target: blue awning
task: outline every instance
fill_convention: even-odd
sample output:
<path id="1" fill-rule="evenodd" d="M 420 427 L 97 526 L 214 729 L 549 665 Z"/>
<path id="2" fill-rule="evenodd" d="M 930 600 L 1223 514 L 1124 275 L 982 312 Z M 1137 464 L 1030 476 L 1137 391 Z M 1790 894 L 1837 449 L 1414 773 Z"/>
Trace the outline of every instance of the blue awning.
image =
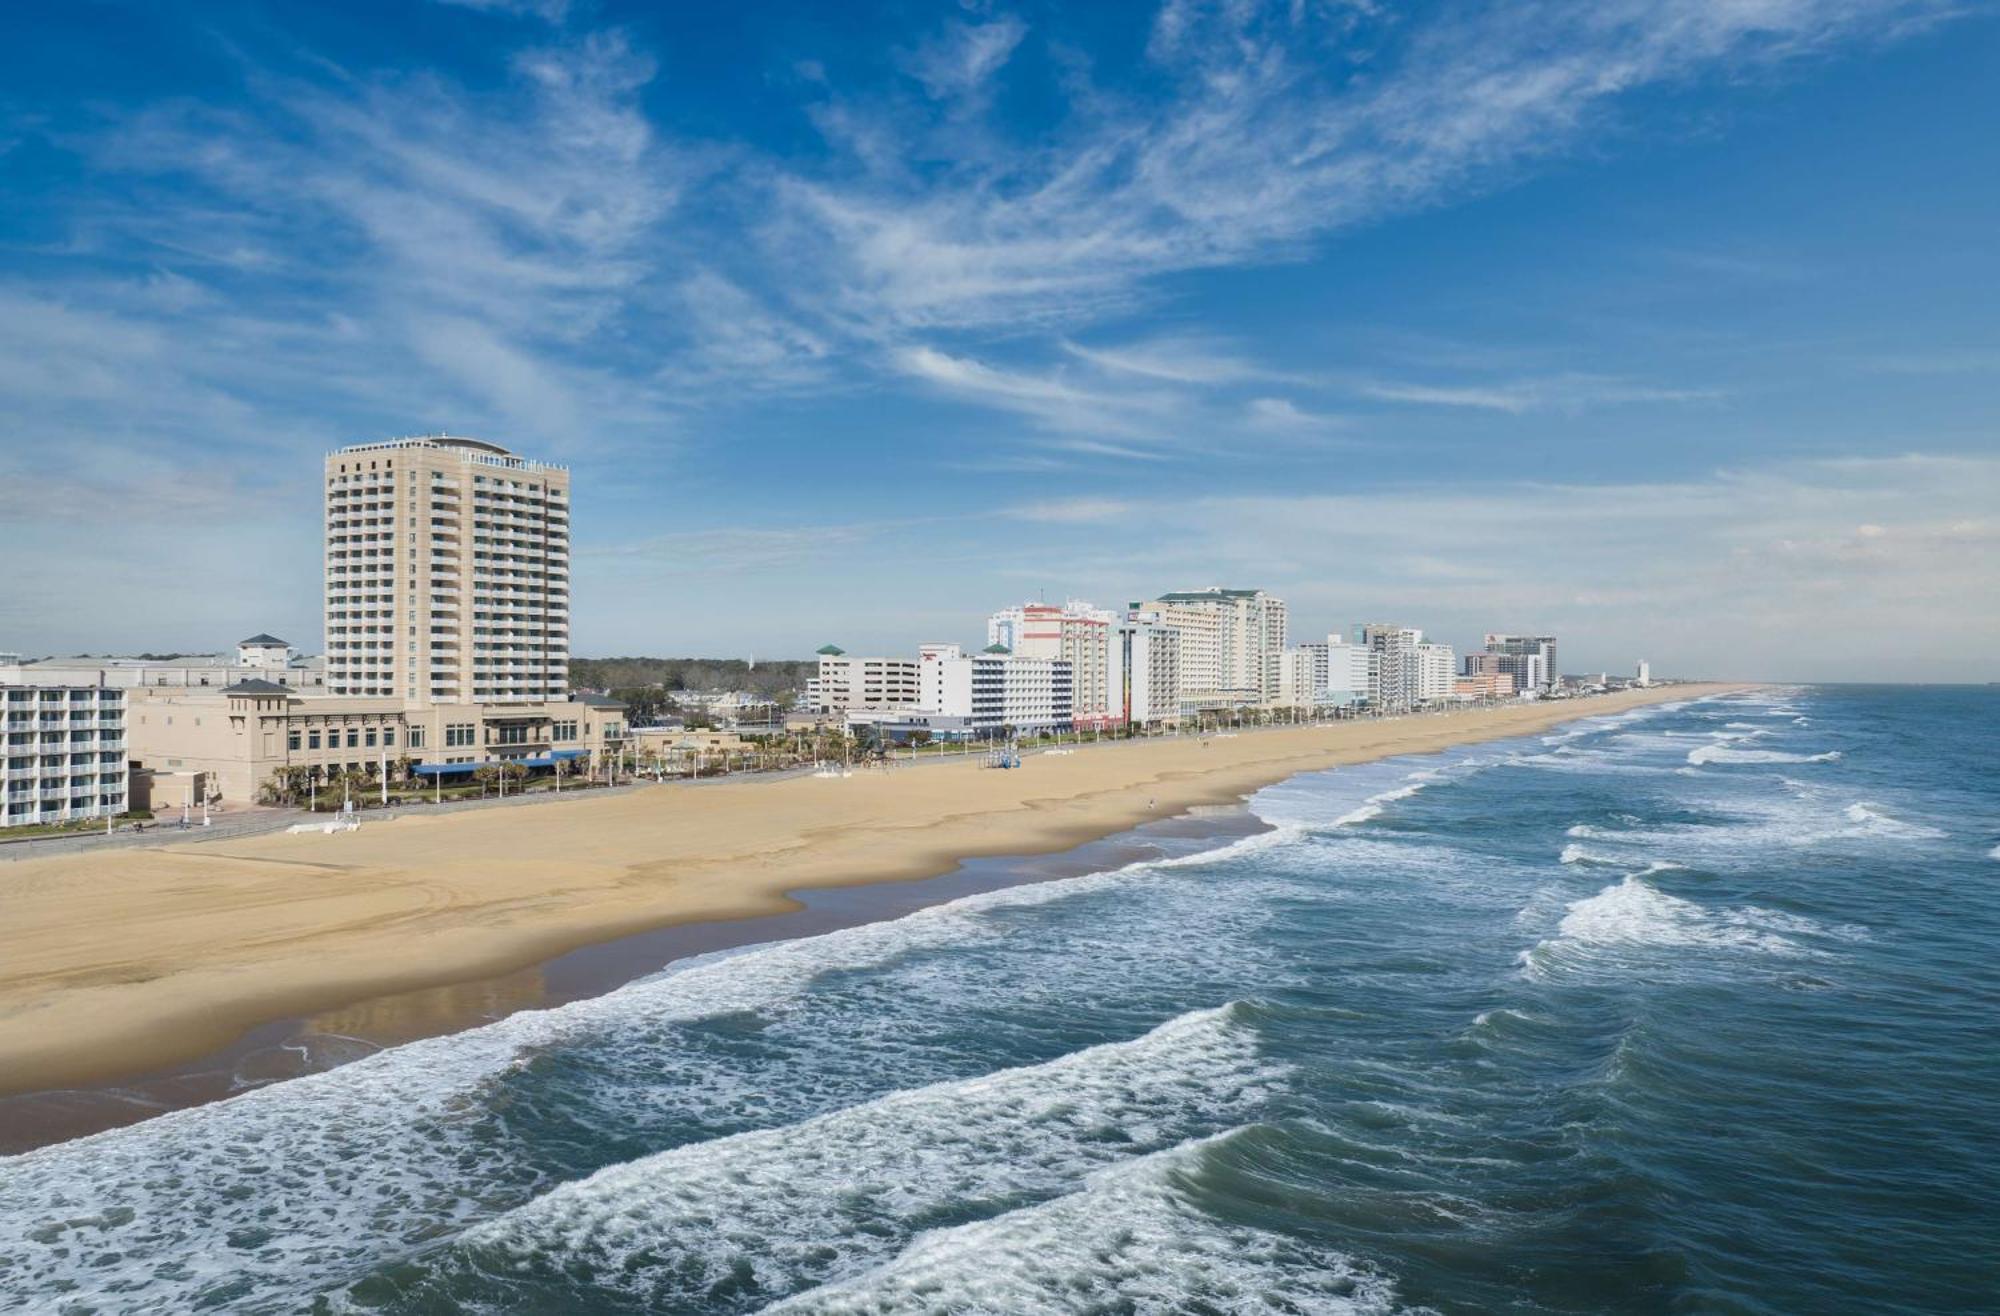
<path id="1" fill-rule="evenodd" d="M 548 755 L 528 758 L 489 761 L 490 763 L 505 762 L 528 768 L 551 768 L 559 762 L 567 762 L 584 757 L 588 751 L 581 749 L 552 750 Z M 413 773 L 420 776 L 435 776 L 469 774 L 485 764 L 479 763 L 421 763 L 414 766 Z"/>

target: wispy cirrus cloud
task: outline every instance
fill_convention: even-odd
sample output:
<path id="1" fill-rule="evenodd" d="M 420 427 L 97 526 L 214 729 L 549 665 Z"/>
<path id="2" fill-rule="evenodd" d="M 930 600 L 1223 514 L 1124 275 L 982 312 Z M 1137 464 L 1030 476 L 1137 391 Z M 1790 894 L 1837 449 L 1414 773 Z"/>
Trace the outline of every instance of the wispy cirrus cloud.
<path id="1" fill-rule="evenodd" d="M 881 154 L 849 154 L 847 174 L 791 174 L 777 197 L 796 222 L 783 232 L 819 241 L 827 275 L 810 294 L 874 326 L 913 329 L 1085 321 L 1147 295 L 1146 282 L 1164 273 L 1294 256 L 1309 239 L 1503 178 L 1509 170 L 1566 148 L 1622 94 L 1719 70 L 1763 66 L 1805 56 L 1846 37 L 1899 31 L 1949 12 L 1934 0 L 1804 0 L 1751 4 L 1688 0 L 1477 5 L 1420 25 L 1354 8 L 1165 5 L 1156 19 L 1150 52 L 1157 74 L 1174 88 L 1165 103 L 1086 91 L 1050 139 L 939 180 L 881 166 Z"/>
<path id="2" fill-rule="evenodd" d="M 1629 404 L 1685 403 L 1719 400 L 1723 396 L 1718 390 L 1669 388 L 1602 376 L 1571 374 L 1540 378 L 1464 384 L 1432 384 L 1378 381 L 1360 384 L 1356 390 L 1362 397 L 1385 402 L 1496 411 L 1517 415 L 1537 411 L 1575 412 L 1598 406 Z"/>
<path id="3" fill-rule="evenodd" d="M 921 83 L 933 98 L 963 97 L 980 89 L 1007 61 L 1028 30 L 1020 19 L 1009 16 L 982 23 L 951 22 L 903 60 L 905 69 Z"/>

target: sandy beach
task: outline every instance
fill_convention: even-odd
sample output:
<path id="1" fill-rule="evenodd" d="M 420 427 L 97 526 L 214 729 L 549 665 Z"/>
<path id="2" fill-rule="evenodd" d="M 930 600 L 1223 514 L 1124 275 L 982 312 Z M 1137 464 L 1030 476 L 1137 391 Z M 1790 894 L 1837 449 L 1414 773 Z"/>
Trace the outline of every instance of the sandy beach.
<path id="1" fill-rule="evenodd" d="M 672 785 L 558 804 L 369 822 L 354 834 L 274 836 L 25 860 L 0 873 L 0 1094 L 100 1082 L 202 1055 L 262 1023 L 408 991 L 506 974 L 580 946 L 664 925 L 774 913 L 797 907 L 787 893 L 819 887 L 934 877 L 970 857 L 1056 852 L 1195 805 L 1226 802 L 1298 772 L 1528 733 L 1557 723 L 1727 688 L 1686 686 L 1543 705 L 1083 747 L 1074 753 L 1030 756 L 1018 771 L 986 771 L 977 757 L 828 779 L 740 780 L 688 788 Z"/>

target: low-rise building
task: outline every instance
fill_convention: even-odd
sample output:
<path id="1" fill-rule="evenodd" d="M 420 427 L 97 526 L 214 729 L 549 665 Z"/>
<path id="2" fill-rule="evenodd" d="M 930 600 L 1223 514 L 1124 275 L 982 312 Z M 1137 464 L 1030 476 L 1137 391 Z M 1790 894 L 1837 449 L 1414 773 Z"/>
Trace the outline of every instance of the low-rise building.
<path id="1" fill-rule="evenodd" d="M 1502 672 L 1482 672 L 1476 674 L 1461 676 L 1456 679 L 1454 686 L 1455 693 L 1462 699 L 1486 700 L 1511 698 L 1515 692 L 1512 676 Z"/>
<path id="2" fill-rule="evenodd" d="M 128 808 L 128 769 L 125 725 L 126 691 L 106 685 L 9 685 L 0 688 L 6 741 L 4 765 L 4 805 L 0 805 L 0 827 L 84 820 L 122 813 Z"/>
<path id="3" fill-rule="evenodd" d="M 287 642 L 264 633 L 242 641 L 228 653 L 170 657 L 77 655 L 24 662 L 15 654 L 0 655 L 0 684 L 100 686 L 125 689 L 145 687 L 219 689 L 250 676 L 310 693 L 326 690 L 324 657 L 299 657 Z"/>
<path id="4" fill-rule="evenodd" d="M 202 772 L 211 800 L 252 804 L 284 768 L 304 767 L 324 781 L 341 772 L 389 771 L 398 778 L 406 765 L 414 776 L 452 778 L 471 774 L 481 764 L 505 760 L 531 767 L 551 767 L 558 760 L 618 753 L 626 744 L 625 705 L 608 697 L 580 694 L 569 700 L 531 703 L 408 706 L 400 697 L 311 695 L 254 677 L 221 689 L 143 687 L 133 692 L 128 724 L 134 766 L 159 772 Z"/>
<path id="5" fill-rule="evenodd" d="M 912 660 L 881 657 L 852 657 L 831 643 L 817 650 L 818 666 L 815 676 L 808 678 L 799 711 L 835 718 L 852 710 L 913 707 L 919 697 L 919 664 Z"/>

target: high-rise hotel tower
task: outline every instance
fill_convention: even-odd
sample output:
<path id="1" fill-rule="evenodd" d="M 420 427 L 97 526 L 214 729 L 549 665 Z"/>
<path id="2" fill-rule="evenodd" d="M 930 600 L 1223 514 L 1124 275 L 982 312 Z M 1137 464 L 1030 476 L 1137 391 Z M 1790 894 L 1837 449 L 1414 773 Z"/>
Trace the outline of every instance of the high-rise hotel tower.
<path id="1" fill-rule="evenodd" d="M 439 435 L 354 445 L 326 457 L 325 610 L 328 694 L 394 698 L 407 705 L 527 702 L 566 699 L 569 637 L 569 474 L 566 468 L 522 458 L 491 442 Z"/>

